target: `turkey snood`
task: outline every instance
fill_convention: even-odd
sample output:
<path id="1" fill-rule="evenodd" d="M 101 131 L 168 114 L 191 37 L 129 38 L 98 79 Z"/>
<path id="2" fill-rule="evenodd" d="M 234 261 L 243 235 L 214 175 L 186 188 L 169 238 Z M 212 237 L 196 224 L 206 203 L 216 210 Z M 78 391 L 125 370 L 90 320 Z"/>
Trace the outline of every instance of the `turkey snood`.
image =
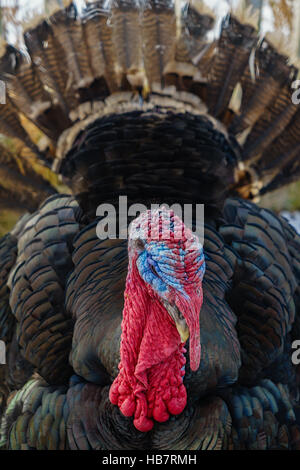
<path id="1" fill-rule="evenodd" d="M 168 420 L 169 416 L 181 413 L 186 406 L 187 396 L 183 380 L 185 368 L 185 343 L 189 336 L 190 366 L 192 370 L 198 370 L 201 354 L 199 315 L 203 299 L 202 290 L 202 281 L 205 269 L 203 249 L 197 238 L 172 211 L 163 208 L 153 211 L 148 211 L 139 216 L 131 225 L 129 236 L 129 264 L 125 292 L 120 353 L 119 374 L 111 386 L 110 393 L 110 401 L 119 407 L 121 412 L 127 417 L 134 416 L 134 424 L 137 429 L 144 432 L 151 430 L 154 420 L 161 422 Z"/>

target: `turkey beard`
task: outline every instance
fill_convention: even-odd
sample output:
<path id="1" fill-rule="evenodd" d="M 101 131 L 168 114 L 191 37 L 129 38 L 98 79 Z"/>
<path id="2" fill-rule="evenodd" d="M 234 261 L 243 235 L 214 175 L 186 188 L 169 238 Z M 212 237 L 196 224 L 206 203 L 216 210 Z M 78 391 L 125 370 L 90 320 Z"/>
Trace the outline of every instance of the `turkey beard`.
<path id="1" fill-rule="evenodd" d="M 127 417 L 134 416 L 133 424 L 139 431 L 144 432 L 150 431 L 154 424 L 153 419 L 159 422 L 166 422 L 170 416 L 180 414 L 185 408 L 187 401 L 187 394 L 183 381 L 186 359 L 184 355 L 186 350 L 174 323 L 167 311 L 155 296 L 149 294 L 149 290 L 140 277 L 135 263 L 133 261 L 127 275 L 122 325 L 119 372 L 110 389 L 110 399 L 111 403 L 118 406 L 122 414 Z M 199 367 L 200 359 L 200 337 L 199 314 L 202 303 L 202 290 L 200 297 L 191 293 L 185 297 L 176 298 L 176 304 L 185 318 L 190 332 L 190 359 L 191 369 L 195 370 Z"/>

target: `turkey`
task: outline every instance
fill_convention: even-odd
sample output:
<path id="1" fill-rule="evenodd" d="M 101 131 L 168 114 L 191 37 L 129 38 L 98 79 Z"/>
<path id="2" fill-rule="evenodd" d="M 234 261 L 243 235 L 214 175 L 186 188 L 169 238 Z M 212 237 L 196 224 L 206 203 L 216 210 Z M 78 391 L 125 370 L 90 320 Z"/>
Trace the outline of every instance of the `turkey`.
<path id="1" fill-rule="evenodd" d="M 299 148 L 300 112 L 290 97 L 299 71 L 270 36 L 258 38 L 255 15 L 244 17 L 234 11 L 223 19 L 218 39 L 208 40 L 216 18 L 201 0 L 181 4 L 168 0 L 104 0 L 88 2 L 80 14 L 72 1 L 53 7 L 47 16 L 38 18 L 24 27 L 25 52 L 5 44 L 0 61 L 0 75 L 7 85 L 7 103 L 0 106 L 0 132 L 19 140 L 37 160 L 57 174 L 70 190 L 68 194 L 51 193 L 35 212 L 23 216 L 15 228 L 0 241 L 0 337 L 7 345 L 7 364 L 0 367 L 1 449 L 111 450 L 294 449 L 300 449 L 299 369 L 292 359 L 294 341 L 300 339 L 300 237 L 285 219 L 255 204 L 260 196 L 300 178 Z M 176 212 L 173 205 L 205 204 L 204 244 L 195 234 L 196 215 L 189 227 Z M 24 116 L 48 138 L 48 147 L 41 151 L 24 124 Z M 126 197 L 128 206 L 137 210 L 128 213 L 128 240 L 123 235 L 120 196 Z M 117 222 L 115 236 L 99 238 L 99 232 L 113 221 Z"/>

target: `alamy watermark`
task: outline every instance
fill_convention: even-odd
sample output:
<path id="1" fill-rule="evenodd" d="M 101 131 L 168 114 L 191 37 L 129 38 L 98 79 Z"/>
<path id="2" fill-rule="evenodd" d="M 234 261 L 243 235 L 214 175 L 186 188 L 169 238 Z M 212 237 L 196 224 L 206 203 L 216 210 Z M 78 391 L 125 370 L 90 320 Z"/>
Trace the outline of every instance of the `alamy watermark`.
<path id="1" fill-rule="evenodd" d="M 300 103 L 300 80 L 298 79 L 294 81 L 293 81 L 291 85 L 291 88 L 295 90 L 292 94 L 291 100 L 294 105 L 299 105 Z"/>
<path id="2" fill-rule="evenodd" d="M 0 365 L 5 365 L 6 363 L 6 346 L 4 341 L 0 340 Z"/>
<path id="3" fill-rule="evenodd" d="M 299 365 L 300 363 L 300 340 L 294 340 L 291 346 L 293 350 L 295 350 L 292 354 L 291 360 L 294 365 Z"/>
<path id="4" fill-rule="evenodd" d="M 128 206 L 127 200 L 127 196 L 119 196 L 119 202 L 118 207 L 108 203 L 104 203 L 98 206 L 96 213 L 101 219 L 97 225 L 96 232 L 99 239 L 128 239 L 132 222 L 128 225 L 128 218 L 133 219 L 146 212 L 150 209 L 152 214 L 157 214 L 159 210 L 163 214 L 164 234 L 164 239 L 168 238 L 167 234 L 175 233 L 180 239 L 180 235 L 171 218 L 167 219 L 167 215 L 175 214 L 184 223 L 185 227 L 189 229 L 203 246 L 204 240 L 204 204 L 183 204 L 176 203 L 169 205 L 164 203 L 160 204 L 151 204 L 150 208 L 143 204 L 137 203 Z M 150 222 L 151 240 L 159 239 L 159 233 L 157 229 L 158 219 L 154 217 Z M 136 237 L 143 237 L 143 234 L 139 233 Z M 131 237 L 135 236 L 133 231 Z"/>
<path id="5" fill-rule="evenodd" d="M 4 81 L 0 80 L 0 104 L 6 104 L 6 85 Z"/>

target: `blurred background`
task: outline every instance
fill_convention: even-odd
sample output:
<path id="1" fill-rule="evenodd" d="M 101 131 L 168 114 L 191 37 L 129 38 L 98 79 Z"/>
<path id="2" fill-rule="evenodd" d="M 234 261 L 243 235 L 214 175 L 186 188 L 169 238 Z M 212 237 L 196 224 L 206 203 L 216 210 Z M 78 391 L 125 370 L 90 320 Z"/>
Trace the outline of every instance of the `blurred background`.
<path id="1" fill-rule="evenodd" d="M 37 199 L 42 202 L 44 193 L 43 186 L 50 182 L 51 186 L 62 191 L 68 192 L 67 188 L 63 187 L 54 174 L 38 163 L 33 155 L 18 141 L 0 135 L 0 237 L 9 231 L 24 212 L 32 207 L 36 206 Z M 300 60 L 300 0 L 204 0 L 214 10 L 217 18 L 215 34 L 217 34 L 221 19 L 231 8 L 239 7 L 246 12 L 249 7 L 257 11 L 258 27 L 262 35 L 268 32 L 280 33 L 282 42 L 286 44 L 285 48 L 296 63 Z M 24 23 L 28 23 L 31 19 L 37 15 L 47 14 L 53 3 L 63 5 L 63 0 L 0 0 L 0 46 L 5 41 L 23 49 L 22 31 Z M 259 201 L 260 205 L 270 208 L 278 212 L 283 212 L 288 217 L 287 211 L 293 213 L 290 219 L 300 232 L 300 181 L 266 196 Z M 35 141 L 41 139 L 40 146 L 43 147 L 42 136 L 39 130 L 31 123 L 25 121 L 24 126 L 36 135 Z M 84 0 L 76 0 L 75 2 L 80 10 L 84 5 Z"/>

